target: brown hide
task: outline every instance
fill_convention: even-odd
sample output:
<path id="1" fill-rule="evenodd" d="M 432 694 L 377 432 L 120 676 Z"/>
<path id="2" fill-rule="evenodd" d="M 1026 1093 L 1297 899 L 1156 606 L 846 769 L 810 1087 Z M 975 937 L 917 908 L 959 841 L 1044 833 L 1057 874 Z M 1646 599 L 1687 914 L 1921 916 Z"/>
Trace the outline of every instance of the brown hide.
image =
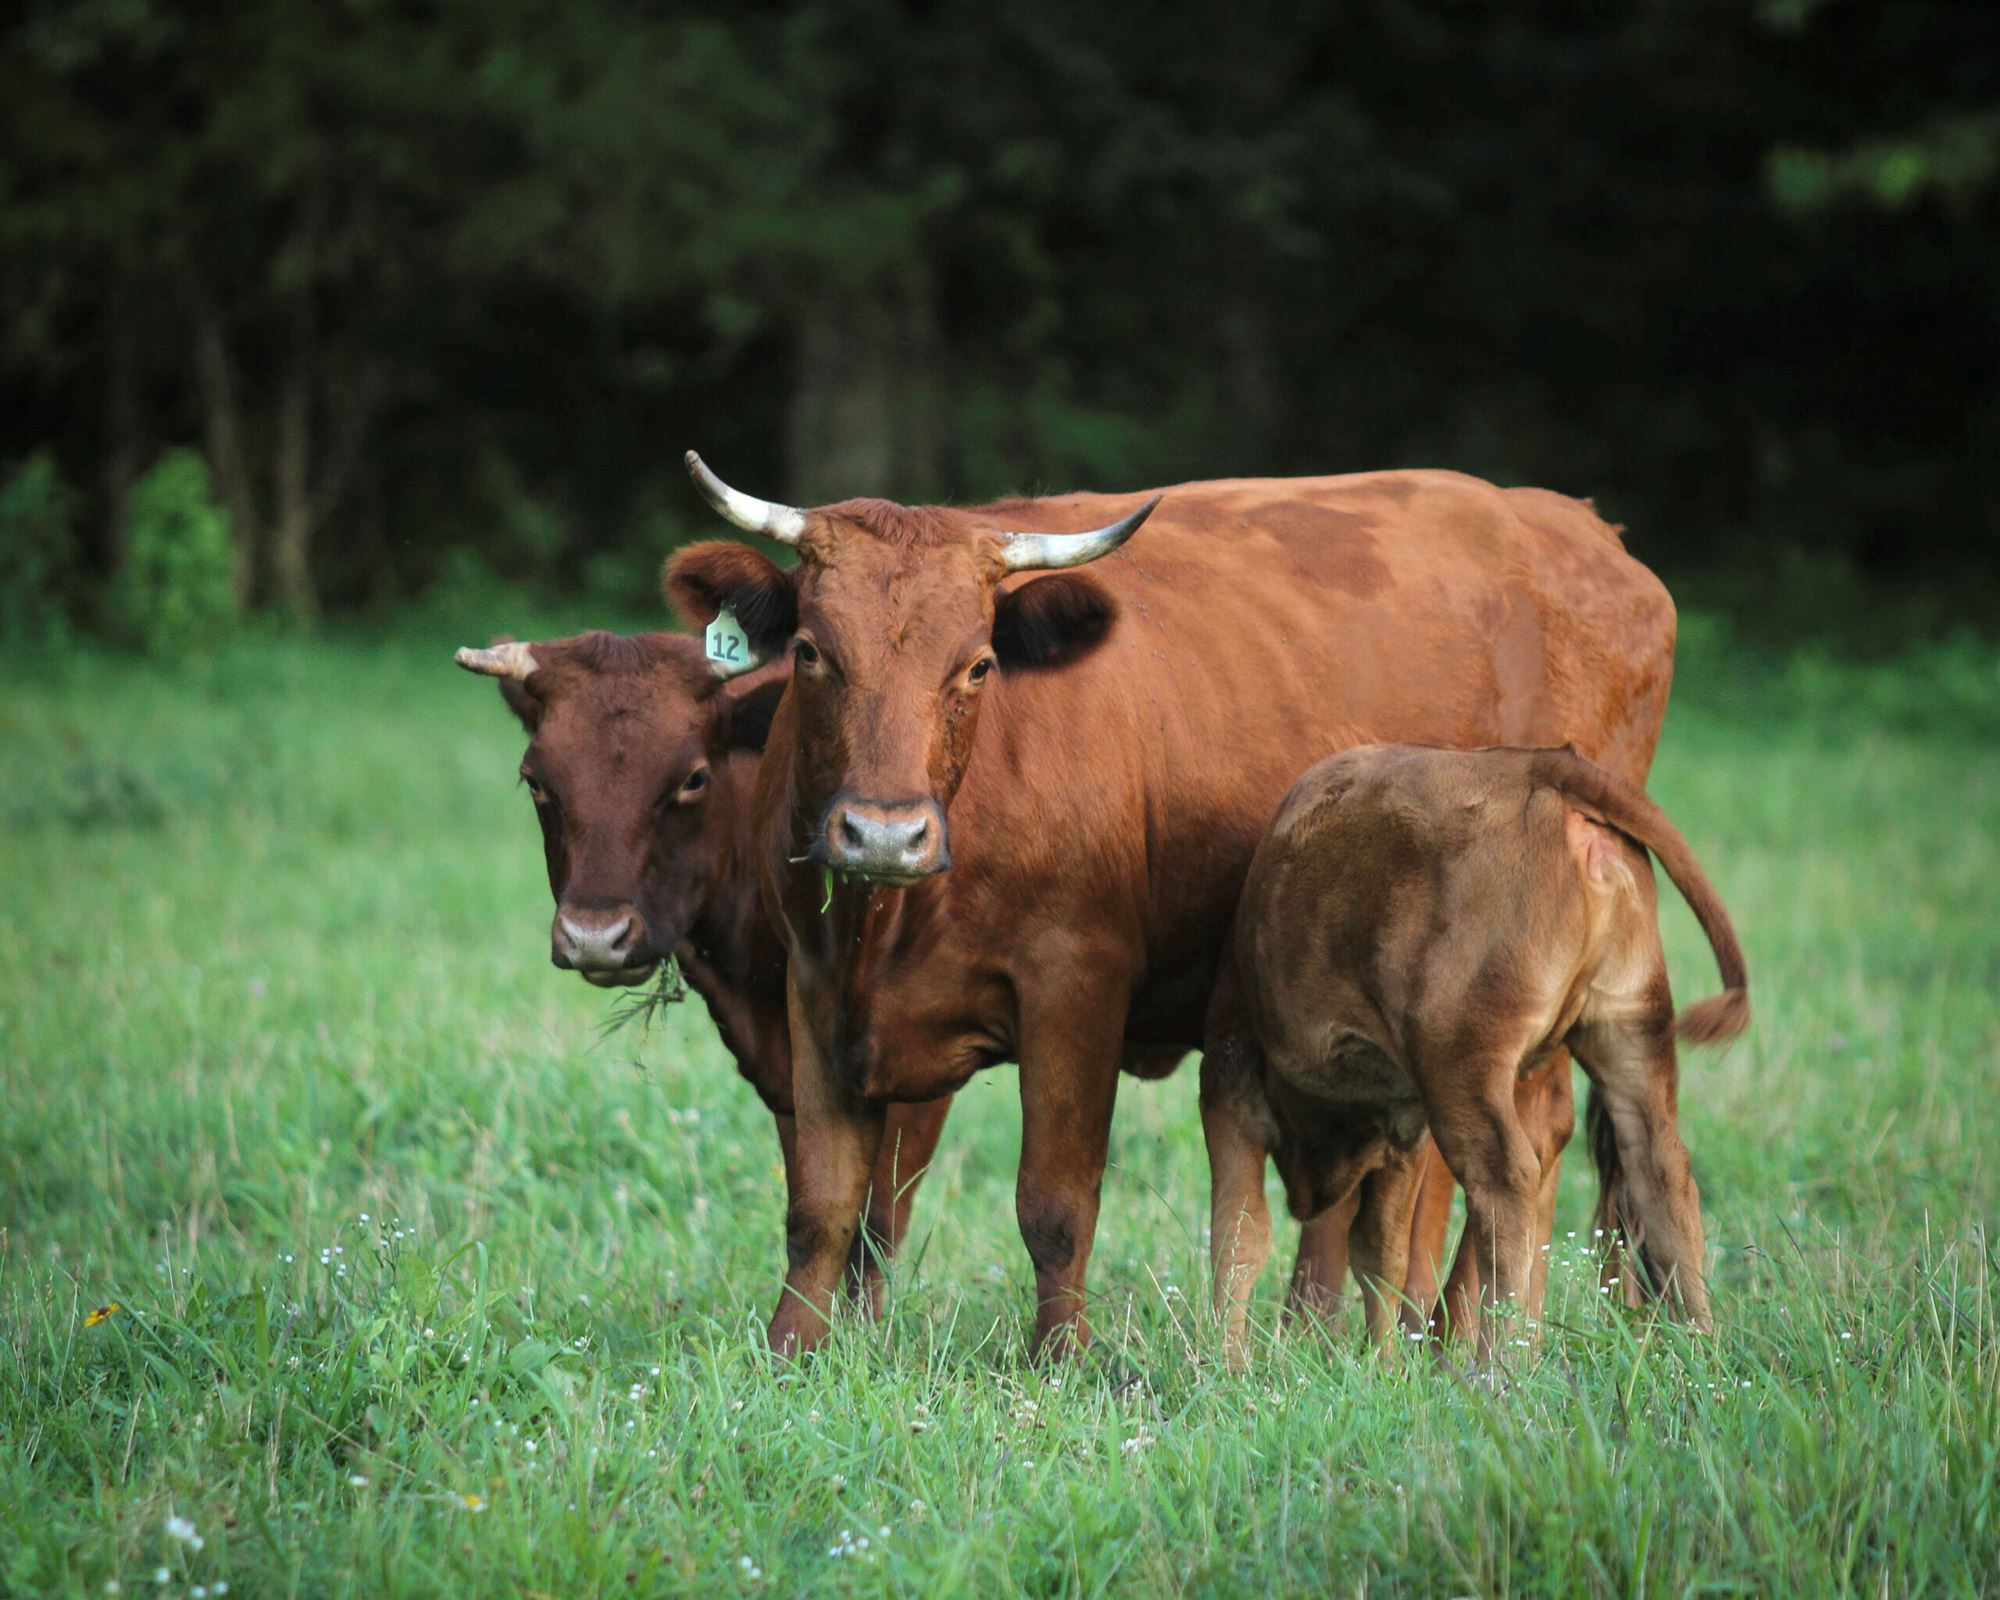
<path id="1" fill-rule="evenodd" d="M 812 512 L 778 613 L 851 659 L 856 683 L 797 681 L 778 712 L 755 792 L 765 894 L 790 948 L 803 1189 L 794 1201 L 788 1286 L 771 1334 L 786 1349 L 815 1342 L 887 1102 L 950 1093 L 981 1065 L 1020 1060 L 1025 1132 L 1016 1203 L 1039 1283 L 1038 1340 L 1081 1332 L 1081 1294 L 1122 1040 L 1194 1049 L 1249 855 L 1290 782 L 1319 756 L 1361 742 L 1568 744 L 1638 778 L 1651 760 L 1669 689 L 1675 623 L 1668 595 L 1587 506 L 1540 491 L 1506 491 L 1452 472 L 1399 472 L 1315 479 L 1211 482 L 1175 487 L 1131 543 L 1079 573 L 1001 580 L 991 554 L 996 530 L 1076 531 L 1114 521 L 1144 497 L 1081 495 L 895 518 L 866 502 Z M 817 861 L 829 805 L 845 791 L 937 802 L 948 818 L 952 870 L 903 888 L 837 887 L 830 907 Z M 1012 598 L 1066 585 L 1066 608 L 1109 601 L 1111 625 L 1065 661 L 971 678 Z M 676 596 L 699 616 L 710 564 L 747 556 L 683 552 L 670 573 Z"/>
<path id="2" fill-rule="evenodd" d="M 774 1117 L 787 1166 L 793 1157 L 791 1057 L 786 1004 L 784 947 L 762 911 L 750 797 L 771 710 L 789 674 L 781 665 L 720 685 L 697 639 L 665 632 L 627 638 L 595 633 L 529 645 L 536 669 L 521 681 L 502 678 L 502 692 L 531 736 L 520 770 L 536 806 L 557 914 L 552 926 L 553 959 L 560 968 L 577 966 L 563 921 L 631 917 L 636 925 L 628 967 L 582 973 L 602 986 L 643 983 L 670 952 L 707 1007 L 724 1045 Z M 899 1241 L 916 1178 L 929 1160 L 949 1104 L 900 1110 L 869 1200 L 872 1249 L 886 1255 Z M 857 1281 L 873 1284 L 877 1260 L 856 1255 Z M 689 777 L 706 773 L 690 792 Z"/>
<path id="3" fill-rule="evenodd" d="M 1710 940 L 1728 990 L 1683 1014 L 1681 1032 L 1710 1041 L 1740 1032 L 1750 1013 L 1744 960 L 1728 916 L 1679 832 L 1636 787 L 1568 751 L 1366 748 L 1346 751 L 1311 768 L 1289 794 L 1250 864 L 1225 973 L 1214 998 L 1202 1085 L 1203 1126 L 1211 1152 L 1214 1288 L 1234 1356 L 1243 1355 L 1244 1301 L 1269 1236 L 1261 1181 L 1264 1153 L 1274 1154 L 1295 1216 L 1349 1207 L 1371 1332 L 1388 1342 L 1396 1319 L 1384 1285 L 1399 1286 L 1426 1126 L 1467 1193 L 1469 1250 L 1481 1269 L 1470 1294 L 1450 1296 L 1453 1331 L 1479 1334 L 1482 1358 L 1493 1359 L 1498 1335 L 1487 1312 L 1508 1304 L 1540 1317 L 1535 1268 L 1540 1160 L 1516 1113 L 1516 1086 L 1572 1049 L 1605 1101 L 1634 1197 L 1636 1259 L 1652 1292 L 1671 1293 L 1697 1326 L 1707 1326 L 1698 1199 L 1676 1128 L 1675 1020 L 1658 933 L 1650 849 L 1692 907 Z"/>

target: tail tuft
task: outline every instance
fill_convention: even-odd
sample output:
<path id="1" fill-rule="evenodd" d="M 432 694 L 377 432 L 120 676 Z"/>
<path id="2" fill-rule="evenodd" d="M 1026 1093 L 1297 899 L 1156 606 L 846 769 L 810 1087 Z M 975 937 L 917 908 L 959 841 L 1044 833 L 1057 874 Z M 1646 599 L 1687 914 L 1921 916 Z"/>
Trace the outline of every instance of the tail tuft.
<path id="1" fill-rule="evenodd" d="M 1681 1038 L 1694 1045 L 1718 1044 L 1735 1038 L 1745 1030 L 1750 1019 L 1750 1002 L 1746 988 L 1738 987 L 1694 1003 L 1683 1010 L 1677 1018 L 1676 1029 Z"/>

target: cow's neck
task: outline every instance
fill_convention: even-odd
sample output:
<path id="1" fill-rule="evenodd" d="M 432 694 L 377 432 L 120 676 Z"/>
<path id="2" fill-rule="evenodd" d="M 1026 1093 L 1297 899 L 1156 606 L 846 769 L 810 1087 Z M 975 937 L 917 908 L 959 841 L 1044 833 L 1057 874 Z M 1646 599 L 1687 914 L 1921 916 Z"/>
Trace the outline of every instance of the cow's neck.
<path id="1" fill-rule="evenodd" d="M 676 952 L 688 983 L 704 1000 L 723 1040 L 745 1076 L 774 1110 L 790 1110 L 790 1057 L 786 1011 L 784 946 L 763 912 L 755 853 L 750 847 L 748 807 L 742 805 L 729 859 L 714 889 Z"/>

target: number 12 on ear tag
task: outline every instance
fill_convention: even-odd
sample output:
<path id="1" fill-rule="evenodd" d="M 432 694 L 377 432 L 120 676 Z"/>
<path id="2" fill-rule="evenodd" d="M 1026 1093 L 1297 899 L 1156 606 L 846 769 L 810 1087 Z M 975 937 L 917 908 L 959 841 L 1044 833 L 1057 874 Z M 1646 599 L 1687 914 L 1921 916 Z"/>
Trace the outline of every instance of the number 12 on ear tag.
<path id="1" fill-rule="evenodd" d="M 747 635 L 730 608 L 725 605 L 708 626 L 705 635 L 705 653 L 719 675 L 727 676 L 747 670 L 755 664 Z"/>

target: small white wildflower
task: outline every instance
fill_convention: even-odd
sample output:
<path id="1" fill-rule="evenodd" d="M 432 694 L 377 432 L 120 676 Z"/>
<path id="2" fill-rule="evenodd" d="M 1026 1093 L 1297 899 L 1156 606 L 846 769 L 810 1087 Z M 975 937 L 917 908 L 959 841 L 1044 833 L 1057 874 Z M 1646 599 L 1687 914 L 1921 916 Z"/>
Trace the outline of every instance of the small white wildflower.
<path id="1" fill-rule="evenodd" d="M 169 1538 L 182 1543 L 191 1543 L 198 1537 L 196 1526 L 193 1521 L 175 1514 L 170 1514 L 165 1521 L 165 1532 Z"/>
<path id="2" fill-rule="evenodd" d="M 198 1584 L 191 1586 L 190 1593 L 194 1600 L 206 1600 L 209 1591 L 205 1585 Z"/>
<path id="3" fill-rule="evenodd" d="M 120 1593 L 122 1586 L 117 1578 L 107 1579 L 103 1587 L 103 1592 L 110 1594 Z"/>
<path id="4" fill-rule="evenodd" d="M 534 1453 L 538 1451 L 538 1443 L 531 1439 L 524 1442 L 524 1447 L 527 1452 Z"/>
<path id="5" fill-rule="evenodd" d="M 153 1576 L 153 1580 L 156 1584 L 163 1585 L 169 1582 L 171 1578 L 171 1574 L 167 1568 L 163 1566 L 155 1569 Z"/>
<path id="6" fill-rule="evenodd" d="M 369 1481 L 366 1476 L 359 1474 L 350 1474 L 347 1481 L 351 1487 L 366 1487 Z"/>
<path id="7" fill-rule="evenodd" d="M 366 1211 L 359 1213 L 359 1222 L 366 1223 L 370 1221 L 370 1214 Z"/>
<path id="8" fill-rule="evenodd" d="M 660 1376 L 661 1372 L 661 1368 L 657 1365 L 649 1367 L 649 1374 L 654 1377 Z"/>

